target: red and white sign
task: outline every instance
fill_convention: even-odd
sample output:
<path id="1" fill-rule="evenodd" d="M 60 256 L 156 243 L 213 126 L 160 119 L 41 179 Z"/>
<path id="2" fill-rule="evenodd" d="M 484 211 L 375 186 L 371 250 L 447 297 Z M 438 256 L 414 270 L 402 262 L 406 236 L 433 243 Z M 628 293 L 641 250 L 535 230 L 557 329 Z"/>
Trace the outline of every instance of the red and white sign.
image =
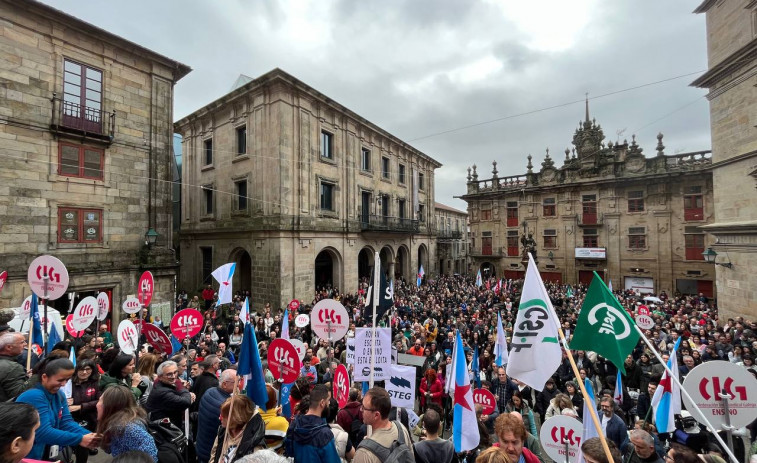
<path id="1" fill-rule="evenodd" d="M 149 322 L 143 321 L 141 325 L 141 331 L 144 335 L 148 343 L 154 347 L 156 351 L 169 355 L 173 352 L 173 347 L 170 339 L 163 330 Z"/>
<path id="2" fill-rule="evenodd" d="M 486 389 L 475 389 L 473 392 L 473 399 L 475 404 L 481 404 L 483 408 L 482 413 L 484 415 L 489 415 L 493 413 L 496 408 L 496 399 L 493 393 Z"/>
<path id="3" fill-rule="evenodd" d="M 81 331 L 86 329 L 94 320 L 98 313 L 98 302 L 95 297 L 89 296 L 80 301 L 73 313 L 72 325 L 74 330 Z"/>
<path id="4" fill-rule="evenodd" d="M 290 302 L 288 306 L 289 310 L 294 312 L 298 310 L 300 306 L 300 302 L 296 299 L 291 301 Z"/>
<path id="5" fill-rule="evenodd" d="M 84 333 L 84 331 L 76 331 L 73 326 L 73 314 L 68 314 L 65 320 L 66 329 L 71 336 L 75 338 L 77 338 L 81 337 Z"/>
<path id="6" fill-rule="evenodd" d="M 154 288 L 154 279 L 152 273 L 149 271 L 145 271 L 141 276 L 138 283 L 138 299 L 142 305 L 147 306 L 149 305 L 153 296 Z"/>
<path id="7" fill-rule="evenodd" d="M 202 328 L 203 316 L 197 309 L 183 309 L 175 314 L 170 323 L 170 328 L 172 333 L 177 339 L 182 340 L 186 337 L 192 337 L 198 334 Z"/>
<path id="8" fill-rule="evenodd" d="M 689 372 L 682 385 L 694 401 L 693 405 L 684 394 L 683 399 L 686 408 L 698 422 L 705 424 L 704 417 L 718 430 L 723 430 L 726 423 L 724 404 L 720 397 L 721 393 L 728 396 L 728 404 L 730 425 L 736 428 L 743 427 L 752 422 L 757 416 L 757 380 L 745 368 L 726 361 L 710 361 L 699 365 Z"/>
<path id="9" fill-rule="evenodd" d="M 8 276 L 7 271 L 2 271 L 4 272 L 0 272 L 0 292 L 2 291 L 6 283 Z"/>
<path id="10" fill-rule="evenodd" d="M 119 323 L 117 333 L 118 343 L 122 351 L 127 354 L 133 354 L 137 347 L 138 341 L 138 334 L 136 326 L 129 320 L 124 320 Z"/>
<path id="11" fill-rule="evenodd" d="M 318 302 L 313 308 L 310 315 L 311 328 L 314 334 L 320 338 L 327 339 L 332 342 L 341 340 L 346 334 L 348 330 L 350 321 L 347 310 L 340 302 L 332 299 L 325 299 Z"/>
<path id="12" fill-rule="evenodd" d="M 651 316 L 647 315 L 640 314 L 635 317 L 636 324 L 642 329 L 647 330 L 652 329 L 655 325 L 655 323 Z"/>
<path id="13" fill-rule="evenodd" d="M 646 305 L 639 305 L 637 309 L 637 315 L 645 315 L 650 316 L 651 314 L 650 310 L 649 309 Z"/>
<path id="14" fill-rule="evenodd" d="M 299 314 L 295 319 L 295 326 L 300 327 L 298 328 L 303 328 L 309 324 L 310 320 L 309 316 L 306 314 Z"/>
<path id="15" fill-rule="evenodd" d="M 45 291 L 48 300 L 55 300 L 61 297 L 67 290 L 69 283 L 69 277 L 68 272 L 64 264 L 58 259 L 49 255 L 44 255 L 34 259 L 28 270 L 28 281 L 32 291 L 40 298 L 45 298 Z"/>
<path id="16" fill-rule="evenodd" d="M 298 354 L 300 361 L 301 361 L 301 363 L 305 356 L 307 349 L 305 345 L 301 340 L 294 338 L 289 340 L 291 343 L 295 348 Z"/>
<path id="17" fill-rule="evenodd" d="M 545 421 L 541 428 L 539 437 L 542 445 L 548 456 L 555 461 L 574 461 L 577 457 L 579 453 L 583 430 L 581 422 L 574 418 L 566 416 L 559 415 L 551 418 Z M 566 460 L 566 442 L 568 457 Z"/>
<path id="18" fill-rule="evenodd" d="M 268 348 L 268 362 L 269 368 L 275 379 L 282 379 L 285 384 L 293 382 L 299 377 L 301 365 L 297 352 L 293 345 L 287 339 L 277 338 L 272 341 Z"/>
<path id="19" fill-rule="evenodd" d="M 98 309 L 97 319 L 101 321 L 107 318 L 110 308 L 110 300 L 108 296 L 105 292 L 100 292 L 97 297 L 97 301 Z"/>
<path id="20" fill-rule="evenodd" d="M 138 313 L 142 306 L 140 302 L 137 298 L 132 297 L 126 299 L 122 305 L 123 311 L 129 314 L 133 314 Z"/>
<path id="21" fill-rule="evenodd" d="M 23 319 L 21 320 L 29 319 L 31 314 L 32 301 L 32 297 L 30 294 L 23 302 L 21 306 L 21 309 L 19 313 L 19 318 Z"/>
<path id="22" fill-rule="evenodd" d="M 333 396 L 337 401 L 340 409 L 344 407 L 348 401 L 349 395 L 350 380 L 347 369 L 344 365 L 339 365 L 335 370 L 333 382 Z"/>

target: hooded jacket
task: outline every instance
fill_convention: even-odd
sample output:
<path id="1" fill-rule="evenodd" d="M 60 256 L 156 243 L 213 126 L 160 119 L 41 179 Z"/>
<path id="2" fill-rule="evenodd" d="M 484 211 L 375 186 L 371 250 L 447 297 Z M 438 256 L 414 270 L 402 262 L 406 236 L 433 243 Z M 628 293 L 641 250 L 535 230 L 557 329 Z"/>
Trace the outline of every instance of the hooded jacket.
<path id="1" fill-rule="evenodd" d="M 334 437 L 330 427 L 323 418 L 313 415 L 297 415 L 290 426 L 285 439 L 285 447 L 286 455 L 294 458 L 295 463 L 341 463 L 336 447 Z"/>
<path id="2" fill-rule="evenodd" d="M 257 450 L 262 449 L 266 447 L 265 438 L 265 425 L 260 413 L 255 413 L 250 420 L 245 426 L 240 442 L 231 461 L 237 461 L 245 456 L 253 453 Z M 218 463 L 222 460 L 221 455 L 226 435 L 226 428 L 221 426 L 218 429 L 215 446 L 215 454 L 210 453 L 214 458 L 212 463 Z"/>

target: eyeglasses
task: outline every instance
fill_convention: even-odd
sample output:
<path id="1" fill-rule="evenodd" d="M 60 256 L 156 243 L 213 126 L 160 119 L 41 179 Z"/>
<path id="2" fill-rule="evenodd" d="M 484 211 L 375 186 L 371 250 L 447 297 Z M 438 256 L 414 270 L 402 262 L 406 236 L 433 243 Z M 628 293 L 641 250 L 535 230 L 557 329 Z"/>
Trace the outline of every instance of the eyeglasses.
<path id="1" fill-rule="evenodd" d="M 362 411 L 374 412 L 378 411 L 377 409 L 373 409 L 367 408 L 362 405 L 360 407 L 361 412 Z"/>

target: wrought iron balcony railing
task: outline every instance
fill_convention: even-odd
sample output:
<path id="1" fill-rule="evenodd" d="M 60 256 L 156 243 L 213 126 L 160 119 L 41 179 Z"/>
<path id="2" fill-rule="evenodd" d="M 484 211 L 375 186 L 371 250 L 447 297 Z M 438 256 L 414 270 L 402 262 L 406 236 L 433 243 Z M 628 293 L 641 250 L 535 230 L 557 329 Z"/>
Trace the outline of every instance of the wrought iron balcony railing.
<path id="1" fill-rule="evenodd" d="M 420 229 L 418 220 L 404 218 L 375 215 L 363 216 L 361 219 L 361 231 L 378 231 L 394 233 L 419 233 Z"/>
<path id="2" fill-rule="evenodd" d="M 63 100 L 54 96 L 52 100 L 53 102 L 53 114 L 51 128 L 55 133 L 65 133 L 79 135 L 104 142 L 109 143 L 113 141 L 115 126 L 115 111 L 111 112 L 107 112 L 103 110 L 89 107 Z"/>

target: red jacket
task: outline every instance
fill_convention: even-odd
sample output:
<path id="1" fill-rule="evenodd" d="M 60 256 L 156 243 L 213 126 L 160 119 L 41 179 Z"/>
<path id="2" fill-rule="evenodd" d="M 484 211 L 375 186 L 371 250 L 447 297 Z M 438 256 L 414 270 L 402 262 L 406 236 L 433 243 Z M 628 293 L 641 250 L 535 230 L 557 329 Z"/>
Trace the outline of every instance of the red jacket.
<path id="1" fill-rule="evenodd" d="M 442 406 L 442 399 L 443 387 L 441 381 L 437 378 L 429 387 L 427 378 L 423 378 L 421 381 L 420 390 L 420 400 L 422 408 L 426 406 L 426 398 L 425 393 L 430 391 L 431 395 L 431 401 L 438 404 L 440 406 Z"/>
<path id="2" fill-rule="evenodd" d="M 202 291 L 202 296 L 203 300 L 210 301 L 212 301 L 215 293 L 213 289 L 209 289 L 207 288 Z"/>
<path id="3" fill-rule="evenodd" d="M 524 446 L 523 448 L 522 446 L 522 454 L 526 463 L 540 463 L 540 462 L 539 458 Z M 495 442 L 497 443 L 492 444 L 493 447 L 501 447 L 499 442 Z"/>

